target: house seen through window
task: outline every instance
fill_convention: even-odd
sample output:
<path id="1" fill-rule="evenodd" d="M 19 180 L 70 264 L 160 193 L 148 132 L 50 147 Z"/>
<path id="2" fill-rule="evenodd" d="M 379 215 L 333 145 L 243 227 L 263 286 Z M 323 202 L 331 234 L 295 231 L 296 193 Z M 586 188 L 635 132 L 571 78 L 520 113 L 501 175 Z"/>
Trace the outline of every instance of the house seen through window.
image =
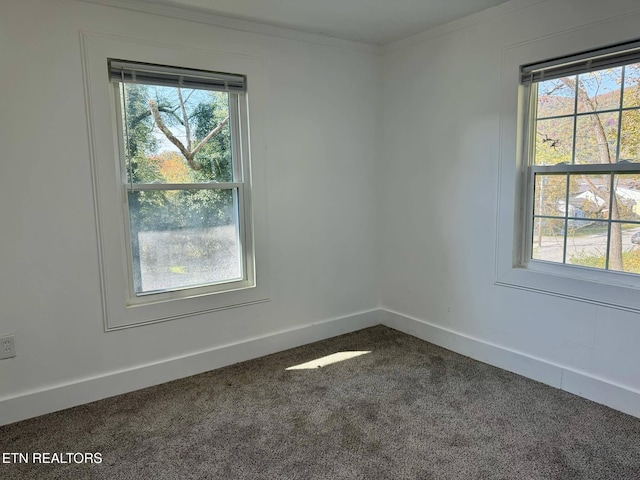
<path id="1" fill-rule="evenodd" d="M 640 274 L 640 55 L 639 51 L 620 48 L 613 51 L 595 52 L 592 56 L 582 55 L 574 59 L 561 59 L 542 66 L 522 69 L 522 80 L 531 90 L 528 159 L 528 189 L 529 193 L 528 252 L 531 260 Z"/>

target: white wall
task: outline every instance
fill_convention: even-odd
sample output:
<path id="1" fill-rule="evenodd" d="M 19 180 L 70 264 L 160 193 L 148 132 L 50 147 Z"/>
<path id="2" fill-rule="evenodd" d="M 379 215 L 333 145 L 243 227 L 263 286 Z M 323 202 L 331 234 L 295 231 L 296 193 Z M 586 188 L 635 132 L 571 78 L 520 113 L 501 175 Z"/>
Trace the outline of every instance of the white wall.
<path id="1" fill-rule="evenodd" d="M 170 379 L 383 321 L 461 352 L 625 409 L 602 398 L 601 384 L 621 386 L 625 392 L 640 392 L 640 317 L 630 313 L 494 285 L 501 90 L 499 86 L 503 48 L 618 16 L 622 20 L 639 7 L 636 0 L 519 0 L 383 48 L 381 58 L 360 46 L 337 42 L 291 40 L 292 35 L 264 35 L 67 0 L 0 0 L 0 248 L 0 335 L 16 333 L 17 358 L 0 361 L 0 424 Z M 79 42 L 79 29 L 262 57 L 267 97 L 265 122 L 269 227 L 270 302 L 165 323 L 103 333 L 97 252 Z M 570 371 L 598 380 L 590 393 L 583 384 L 571 387 Z M 400 315 L 377 315 L 377 304 Z"/>
<path id="2" fill-rule="evenodd" d="M 513 2 L 489 15 L 485 14 L 407 39 L 386 47 L 383 59 L 383 114 L 386 124 L 379 174 L 379 197 L 380 287 L 382 307 L 418 321 L 397 324 L 413 330 L 427 322 L 426 336 L 442 336 L 444 343 L 475 358 L 488 359 L 498 348 L 508 357 L 490 362 L 607 403 L 606 395 L 588 394 L 585 388 L 568 387 L 567 372 L 584 374 L 583 378 L 623 387 L 628 392 L 640 392 L 640 315 L 551 296 L 494 285 L 500 145 L 501 78 L 503 49 L 551 35 L 561 48 L 565 31 L 579 36 L 586 24 L 605 29 L 614 42 L 638 37 L 637 23 L 628 13 L 640 14 L 638 1 L 556 0 L 543 2 Z M 529 366 L 516 366 L 511 355 L 514 350 Z M 516 152 L 502 152 L 504 161 L 513 161 Z M 636 415 L 640 411 L 636 395 Z"/>
<path id="3" fill-rule="evenodd" d="M 361 50 L 253 33 L 69 0 L 0 0 L 0 200 L 0 335 L 16 334 L 17 358 L 0 361 L 0 424 L 150 384 L 361 327 L 374 321 L 367 316 L 330 323 L 331 327 L 302 328 L 301 333 L 271 338 L 272 334 L 376 309 L 376 200 L 375 196 L 376 116 L 379 106 L 377 55 Z M 260 57 L 263 61 L 266 108 L 263 117 L 266 150 L 269 230 L 270 302 L 157 324 L 107 333 L 103 332 L 96 237 L 81 62 L 79 30 L 84 30 Z M 267 336 L 269 341 L 239 345 L 224 358 L 202 356 L 153 369 L 149 365 Z M 88 389 L 59 387 L 120 372 L 122 382 L 88 382 Z M 147 365 L 147 376 L 125 373 Z"/>

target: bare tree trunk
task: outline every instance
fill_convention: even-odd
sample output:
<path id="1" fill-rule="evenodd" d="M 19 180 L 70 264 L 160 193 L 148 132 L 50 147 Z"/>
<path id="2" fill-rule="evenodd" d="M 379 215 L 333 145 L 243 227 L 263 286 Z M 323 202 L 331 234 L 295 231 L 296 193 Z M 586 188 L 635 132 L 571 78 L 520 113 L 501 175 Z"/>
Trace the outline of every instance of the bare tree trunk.
<path id="1" fill-rule="evenodd" d="M 610 239 L 609 262 L 608 268 L 611 270 L 623 271 L 622 246 L 622 231 L 621 224 L 617 222 L 612 222 L 611 227 Z M 617 198 L 614 190 L 611 205 L 611 219 L 619 219 L 619 212 Z"/>
<path id="2" fill-rule="evenodd" d="M 538 226 L 537 239 L 538 247 L 542 247 L 542 230 L 543 222 L 540 218 L 538 221 Z M 540 185 L 540 202 L 541 206 L 544 199 L 544 188 L 545 182 L 541 180 Z"/>
<path id="3" fill-rule="evenodd" d="M 575 89 L 577 86 L 578 101 L 584 106 L 587 111 L 594 113 L 591 124 L 597 140 L 600 163 L 615 163 L 612 159 L 605 131 L 599 116 L 595 114 L 596 108 L 593 102 L 589 97 L 584 86 L 581 82 L 576 82 L 568 78 L 562 78 L 561 81 L 570 88 Z M 608 269 L 621 271 L 623 270 L 622 247 L 622 233 L 621 224 L 617 222 L 612 222 L 609 241 L 609 260 Z M 589 182 L 592 186 L 591 190 L 596 197 L 601 199 L 609 206 L 610 220 L 617 220 L 620 218 L 617 198 L 614 185 L 614 190 L 613 194 L 607 190 L 607 195 L 603 195 L 591 182 Z"/>
<path id="4" fill-rule="evenodd" d="M 156 124 L 166 137 L 170 141 L 177 147 L 184 157 L 191 168 L 196 171 L 200 170 L 202 166 L 195 162 L 195 156 L 205 145 L 210 139 L 220 131 L 229 120 L 228 116 L 224 119 L 215 127 L 194 147 L 192 147 L 190 136 L 190 129 L 188 125 L 188 118 L 182 102 L 182 95 L 179 93 L 185 124 L 185 129 L 187 136 L 187 140 L 188 146 L 185 146 L 170 130 L 164 123 L 161 118 L 157 104 L 149 98 L 148 102 L 152 115 Z"/>
<path id="5" fill-rule="evenodd" d="M 180 88 L 177 88 L 177 92 L 181 111 L 183 118 L 183 125 L 184 125 L 187 144 L 187 150 L 190 151 L 192 150 L 191 136 L 189 120 L 186 110 L 181 90 Z"/>

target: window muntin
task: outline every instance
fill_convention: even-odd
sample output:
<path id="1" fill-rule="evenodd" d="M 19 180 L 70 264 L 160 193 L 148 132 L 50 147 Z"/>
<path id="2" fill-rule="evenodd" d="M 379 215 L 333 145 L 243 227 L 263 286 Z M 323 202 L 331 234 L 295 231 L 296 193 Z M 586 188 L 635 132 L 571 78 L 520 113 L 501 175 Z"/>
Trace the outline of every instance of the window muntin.
<path id="1" fill-rule="evenodd" d="M 538 72 L 532 73 L 529 82 L 523 72 L 523 83 L 530 83 L 529 163 L 528 167 L 530 213 L 527 238 L 528 259 L 533 260 L 640 274 L 640 233 L 640 64 L 636 62 L 611 65 L 599 70 L 579 72 L 546 80 Z"/>
<path id="2" fill-rule="evenodd" d="M 251 282 L 251 224 L 246 206 L 248 202 L 248 166 L 243 154 L 246 144 L 243 109 L 244 78 L 238 76 L 111 60 L 110 73 L 116 97 L 120 150 L 120 167 L 126 223 L 130 297 L 135 300 L 153 294 L 160 297 L 221 291 L 245 286 Z"/>

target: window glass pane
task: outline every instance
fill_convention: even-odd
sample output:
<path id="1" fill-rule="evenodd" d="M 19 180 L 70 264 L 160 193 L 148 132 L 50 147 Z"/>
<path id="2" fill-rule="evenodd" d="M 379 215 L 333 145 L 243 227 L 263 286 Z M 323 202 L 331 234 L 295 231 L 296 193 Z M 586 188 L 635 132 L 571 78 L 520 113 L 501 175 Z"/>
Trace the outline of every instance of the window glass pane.
<path id="1" fill-rule="evenodd" d="M 588 267 L 604 269 L 606 264 L 608 228 L 608 222 L 596 221 L 570 221 L 568 226 L 566 263 Z"/>
<path id="2" fill-rule="evenodd" d="M 620 143 L 620 160 L 624 160 L 634 162 L 640 162 L 640 109 L 636 109 L 632 110 L 627 110 L 622 112 L 621 134 Z"/>
<path id="3" fill-rule="evenodd" d="M 640 251 L 636 261 L 636 250 L 640 250 L 640 172 L 615 174 L 613 186 L 616 195 L 611 198 L 612 172 L 583 174 L 573 173 L 571 164 L 588 165 L 613 165 L 617 162 L 640 162 L 640 63 L 582 74 L 576 76 L 540 82 L 533 91 L 536 97 L 535 149 L 533 165 L 557 165 L 551 173 L 538 173 L 534 175 L 533 204 L 532 259 L 571 264 L 594 268 L 640 273 Z"/>
<path id="4" fill-rule="evenodd" d="M 135 191 L 128 194 L 133 264 L 134 288 L 136 294 L 171 290 L 237 280 L 242 277 L 240 242 L 237 218 L 238 207 L 236 190 L 202 189 L 198 190 Z"/>
<path id="5" fill-rule="evenodd" d="M 640 63 L 625 66 L 624 98 L 623 105 L 625 108 L 634 107 L 640 107 Z"/>
<path id="6" fill-rule="evenodd" d="M 617 211 L 617 216 L 614 218 L 630 221 L 640 221 L 640 174 L 621 174 L 615 176 L 615 195 Z"/>
<path id="7" fill-rule="evenodd" d="M 564 231 L 565 221 L 561 219 L 535 218 L 533 227 L 532 250 L 532 259 L 563 263 L 564 236 Z"/>
<path id="8" fill-rule="evenodd" d="M 536 126 L 535 158 L 534 161 L 535 165 L 552 165 L 560 163 L 571 163 L 572 154 L 574 119 L 572 116 L 567 118 L 557 118 L 537 121 Z"/>
<path id="9" fill-rule="evenodd" d="M 612 258 L 616 253 L 616 248 L 619 248 L 622 261 L 622 268 L 615 268 L 610 259 L 610 269 L 613 269 L 626 272 L 640 274 L 640 224 L 628 224 L 624 223 L 619 226 L 621 232 L 619 240 L 613 232 L 613 224 L 612 228 L 611 245 L 610 249 Z"/>
<path id="10" fill-rule="evenodd" d="M 621 83 L 622 67 L 615 68 L 586 73 L 578 76 L 578 87 L 579 91 L 578 102 L 578 112 L 591 112 L 614 109 L 620 109 Z"/>
<path id="11" fill-rule="evenodd" d="M 231 133 L 229 125 L 229 94 L 225 92 L 126 83 L 120 84 L 122 119 L 125 156 L 127 160 L 127 183 L 197 183 L 213 181 L 222 182 L 233 182 L 233 170 L 231 158 Z"/>
<path id="12" fill-rule="evenodd" d="M 557 216 L 564 216 L 565 210 L 566 196 L 567 174 L 555 175 L 546 175 L 536 174 L 535 179 L 535 190 L 534 215 Z"/>
<path id="13" fill-rule="evenodd" d="M 568 216 L 577 219 L 609 219 L 610 188 L 610 180 L 611 178 L 609 174 L 602 174 L 596 175 L 591 174 L 587 175 L 570 175 L 569 208 Z M 577 229 L 584 225 L 590 224 L 592 222 L 583 222 L 574 219 L 572 225 Z"/>
<path id="14" fill-rule="evenodd" d="M 538 83 L 537 117 L 539 118 L 573 114 L 575 109 L 575 77 L 570 77 L 569 81 L 565 82 L 561 79 L 550 80 Z"/>
<path id="15" fill-rule="evenodd" d="M 575 153 L 575 164 L 598 164 L 616 162 L 616 157 L 618 126 L 618 112 L 614 113 L 606 113 L 578 116 L 577 123 Z"/>

